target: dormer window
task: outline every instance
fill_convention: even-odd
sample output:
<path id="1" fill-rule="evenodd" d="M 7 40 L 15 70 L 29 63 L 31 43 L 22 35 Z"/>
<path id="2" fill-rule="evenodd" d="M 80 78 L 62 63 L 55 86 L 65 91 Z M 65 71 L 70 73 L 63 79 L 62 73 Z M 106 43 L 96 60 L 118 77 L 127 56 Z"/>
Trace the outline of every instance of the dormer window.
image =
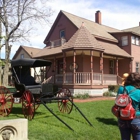
<path id="1" fill-rule="evenodd" d="M 122 36 L 121 40 L 122 42 L 122 46 L 124 46 L 128 45 L 128 36 Z"/>
<path id="2" fill-rule="evenodd" d="M 60 32 L 60 38 L 65 38 L 65 32 L 66 31 L 62 30 Z"/>

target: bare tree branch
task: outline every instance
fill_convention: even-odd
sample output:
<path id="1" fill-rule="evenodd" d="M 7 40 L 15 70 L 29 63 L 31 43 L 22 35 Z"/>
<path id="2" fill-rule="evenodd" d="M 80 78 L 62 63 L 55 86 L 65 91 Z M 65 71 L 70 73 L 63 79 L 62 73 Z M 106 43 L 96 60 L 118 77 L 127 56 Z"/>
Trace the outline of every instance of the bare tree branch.
<path id="1" fill-rule="evenodd" d="M 8 63 L 10 58 L 11 48 L 10 42 L 15 43 L 13 42 L 17 42 L 21 40 L 28 40 L 29 34 L 31 34 L 33 30 L 33 26 L 31 26 L 37 22 L 41 24 L 46 23 L 48 24 L 49 22 L 49 18 L 53 13 L 52 9 L 49 7 L 47 7 L 47 1 L 50 1 L 48 0 L 0 0 L 0 23 L 2 28 L 1 33 L 2 33 L 0 37 L 0 38 L 3 37 L 3 43 L 0 48 L 0 50 L 3 45 L 5 46 L 5 61 L 6 65 L 5 67 L 6 69 L 4 71 L 5 73 L 4 79 L 8 81 L 7 78 L 5 78 L 7 76 L 8 68 Z"/>

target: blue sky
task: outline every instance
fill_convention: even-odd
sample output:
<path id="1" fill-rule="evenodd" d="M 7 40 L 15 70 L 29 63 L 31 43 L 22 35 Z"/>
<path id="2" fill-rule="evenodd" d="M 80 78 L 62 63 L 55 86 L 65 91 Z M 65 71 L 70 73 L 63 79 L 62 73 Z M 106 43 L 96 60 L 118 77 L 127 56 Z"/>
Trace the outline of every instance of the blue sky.
<path id="1" fill-rule="evenodd" d="M 42 26 L 39 24 L 35 25 L 38 29 L 37 31 L 36 29 L 36 34 L 32 35 L 32 37 L 30 37 L 30 42 L 23 42 L 20 44 L 19 44 L 15 42 L 13 45 L 11 53 L 11 58 L 12 58 L 19 46 L 22 45 L 35 47 L 42 48 L 46 45 L 43 44 L 43 42 L 47 34 L 50 29 L 52 24 L 56 18 L 60 10 L 64 10 L 65 11 L 76 15 L 87 19 L 95 21 L 95 12 L 98 10 L 100 10 L 102 14 L 102 24 L 105 25 L 119 29 L 123 29 L 139 26 L 140 18 L 140 9 L 139 11 L 140 0 L 50 0 L 48 3 L 49 7 L 50 5 L 54 11 L 54 13 L 52 17 L 50 19 L 51 24 L 49 25 L 42 25 Z M 4 59 L 4 49 L 2 52 L 2 56 Z"/>

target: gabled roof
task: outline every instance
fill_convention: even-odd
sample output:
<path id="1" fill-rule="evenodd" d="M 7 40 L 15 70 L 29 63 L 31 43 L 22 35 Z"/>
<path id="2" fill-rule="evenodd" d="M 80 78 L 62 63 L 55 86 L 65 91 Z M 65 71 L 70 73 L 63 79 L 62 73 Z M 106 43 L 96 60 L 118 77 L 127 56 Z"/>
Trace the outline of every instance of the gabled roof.
<path id="1" fill-rule="evenodd" d="M 140 37 L 140 26 L 136 26 L 136 27 L 129 28 L 127 29 L 122 30 L 126 32 L 131 32 L 139 35 Z"/>
<path id="2" fill-rule="evenodd" d="M 84 22 L 82 25 L 76 32 L 68 41 L 68 42 L 64 44 L 63 49 L 68 49 L 73 48 L 77 49 L 75 48 L 79 49 L 78 48 L 84 49 L 82 48 L 88 49 L 88 48 L 96 50 L 103 50 L 101 51 L 105 50 L 103 48 L 98 42 L 92 34 L 91 36 L 91 34 L 86 28 L 84 25 Z"/>
<path id="3" fill-rule="evenodd" d="M 119 53 L 119 56 L 126 57 L 131 57 L 131 55 L 130 55 L 125 51 L 119 47 L 119 46 L 114 43 L 114 44 L 109 43 L 101 42 L 97 40 L 96 39 L 87 29 L 86 27 L 82 25 L 76 32 L 69 40 L 70 41 L 66 42 L 63 46 L 51 48 L 52 47 L 47 47 L 45 48 L 35 55 L 35 58 L 40 57 L 48 56 L 50 55 L 54 55 L 62 53 L 62 50 L 71 49 L 91 49 L 95 50 L 102 51 L 107 54 L 114 55 L 118 56 Z"/>
<path id="4" fill-rule="evenodd" d="M 113 41 L 114 42 L 118 42 L 118 40 L 109 33 L 116 32 L 121 32 L 123 31 L 114 28 L 103 25 L 101 25 L 93 21 L 77 16 L 67 12 L 61 10 L 58 15 L 52 27 L 49 32 L 44 41 L 44 44 L 47 40 L 48 41 L 50 35 L 56 25 L 58 20 L 59 20 L 60 16 L 63 15 L 68 19 L 69 19 L 70 22 L 77 27 L 78 30 L 79 28 L 80 27 L 82 22 L 84 22 L 85 26 L 90 32 L 90 33 L 96 37 L 101 38 L 107 40 Z"/>
<path id="5" fill-rule="evenodd" d="M 82 22 L 84 22 L 85 26 L 90 32 L 92 34 L 97 37 L 102 38 L 109 40 L 115 41 L 117 42 L 119 41 L 110 34 L 110 33 L 115 32 L 121 32 L 123 31 L 110 27 L 100 24 L 97 23 L 93 21 L 85 19 L 86 18 L 79 17 L 70 13 L 64 11 L 60 11 L 78 28 L 80 27 Z"/>
<path id="6" fill-rule="evenodd" d="M 26 46 L 23 46 L 21 45 L 13 57 L 13 59 L 17 59 L 16 58 L 22 49 L 23 50 L 31 57 L 31 58 L 35 56 L 35 54 L 36 54 L 43 49 L 30 47 Z"/>

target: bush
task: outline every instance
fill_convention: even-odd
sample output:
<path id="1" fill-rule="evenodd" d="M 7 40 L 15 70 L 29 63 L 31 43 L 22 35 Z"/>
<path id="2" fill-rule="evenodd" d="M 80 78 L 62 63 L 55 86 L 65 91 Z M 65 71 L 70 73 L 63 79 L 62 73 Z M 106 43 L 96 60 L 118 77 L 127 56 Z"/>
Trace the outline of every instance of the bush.
<path id="1" fill-rule="evenodd" d="M 103 93 L 103 96 L 108 96 L 115 97 L 117 93 L 109 91 L 107 91 Z"/>
<path id="2" fill-rule="evenodd" d="M 108 87 L 108 91 L 117 93 L 118 89 L 120 86 L 118 85 L 109 85 Z"/>
<path id="3" fill-rule="evenodd" d="M 87 93 L 83 94 L 78 94 L 74 95 L 74 98 L 82 99 L 86 99 L 89 98 L 89 94 Z"/>

